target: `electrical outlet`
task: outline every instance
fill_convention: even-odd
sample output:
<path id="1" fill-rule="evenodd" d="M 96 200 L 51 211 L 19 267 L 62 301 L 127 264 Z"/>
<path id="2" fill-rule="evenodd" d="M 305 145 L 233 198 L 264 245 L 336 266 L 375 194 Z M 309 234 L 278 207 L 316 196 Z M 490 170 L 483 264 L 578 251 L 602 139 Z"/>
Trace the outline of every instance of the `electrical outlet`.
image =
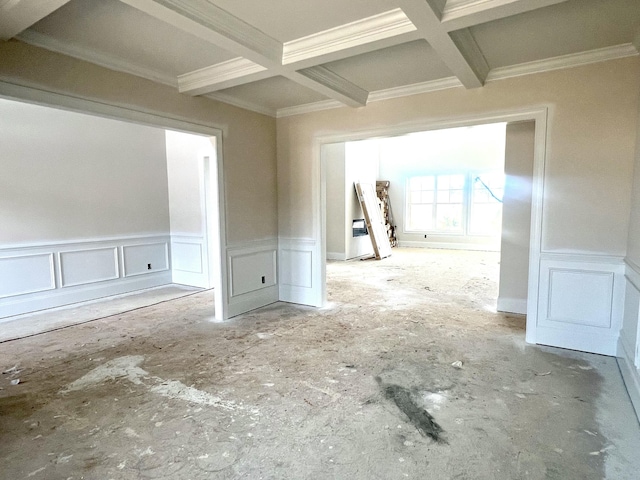
<path id="1" fill-rule="evenodd" d="M 265 284 L 266 282 L 266 277 L 264 276 L 262 276 L 261 279 L 262 284 Z"/>
<path id="2" fill-rule="evenodd" d="M 425 240 L 427 237 L 426 233 L 424 236 Z"/>
<path id="3" fill-rule="evenodd" d="M 151 263 L 148 263 L 147 268 L 149 270 L 153 269 L 152 268 L 152 267 Z"/>

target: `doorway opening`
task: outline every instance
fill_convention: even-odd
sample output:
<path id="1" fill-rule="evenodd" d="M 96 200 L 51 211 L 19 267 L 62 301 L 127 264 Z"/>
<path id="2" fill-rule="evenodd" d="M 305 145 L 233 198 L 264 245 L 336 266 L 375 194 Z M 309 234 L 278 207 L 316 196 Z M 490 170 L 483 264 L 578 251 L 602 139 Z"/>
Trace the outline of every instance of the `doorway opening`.
<path id="1" fill-rule="evenodd" d="M 394 225 L 390 225 L 398 241 L 399 249 L 394 249 L 395 259 L 382 260 L 392 267 L 386 271 L 374 262 L 364 262 L 380 270 L 381 280 L 397 286 L 404 270 L 430 295 L 436 290 L 445 295 L 455 290 L 476 298 L 487 310 L 527 314 L 528 276 L 535 133 L 535 121 L 513 122 L 502 122 L 416 132 L 398 136 L 372 138 L 323 145 L 321 153 L 326 183 L 326 252 L 328 277 L 346 277 L 349 270 L 368 268 L 357 265 L 345 266 L 338 261 L 369 257 L 373 252 L 369 237 L 351 236 L 350 224 L 362 215 L 353 186 L 354 182 L 388 182 L 389 203 Z M 352 271 L 358 278 L 373 281 L 377 274 Z M 331 300 L 331 283 L 327 293 Z M 394 302 L 399 301 L 396 290 Z"/>

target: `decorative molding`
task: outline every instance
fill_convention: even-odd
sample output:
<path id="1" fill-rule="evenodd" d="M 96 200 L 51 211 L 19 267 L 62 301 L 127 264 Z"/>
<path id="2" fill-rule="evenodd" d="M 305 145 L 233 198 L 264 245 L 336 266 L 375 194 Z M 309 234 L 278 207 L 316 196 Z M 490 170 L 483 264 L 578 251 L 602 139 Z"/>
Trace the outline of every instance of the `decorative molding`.
<path id="1" fill-rule="evenodd" d="M 3 298 L 34 294 L 56 289 L 54 252 L 31 253 L 21 252 L 22 254 L 11 256 L 1 256 L 0 258 L 0 277 L 2 284 L 0 291 L 0 304 Z M 15 283 L 12 279 L 12 274 L 19 275 L 19 287 L 16 288 Z M 28 285 L 30 280 L 29 275 L 40 274 L 36 281 L 32 281 L 30 286 Z M 38 257 L 43 257 L 43 265 L 36 265 Z M 28 265 L 19 265 L 25 261 Z M 3 263 L 10 265 L 3 267 Z M 39 272 L 35 271 L 38 269 L 42 270 Z M 1 249 L 0 253 L 4 253 Z M 14 265 L 12 269 L 11 264 Z"/>
<path id="2" fill-rule="evenodd" d="M 21 292 L 14 292 L 0 299 L 0 318 L 14 316 L 39 310 L 71 304 L 171 283 L 171 272 L 167 269 L 156 269 L 149 271 L 147 275 L 138 275 L 128 279 L 120 275 L 124 261 L 123 254 L 125 244 L 131 248 L 153 245 L 166 245 L 169 239 L 168 235 L 155 235 L 151 236 L 103 237 L 45 244 L 41 243 L 30 245 L 0 247 L 0 261 L 7 259 L 45 257 L 46 262 L 22 266 L 19 272 L 14 269 L 8 271 L 9 276 L 18 275 L 21 283 L 28 282 L 32 278 L 42 287 L 43 282 L 47 283 L 46 288 L 32 288 Z M 65 264 L 65 257 L 71 259 L 76 254 L 75 262 Z M 146 266 L 147 258 L 143 258 L 138 261 Z M 91 253 L 96 253 L 99 257 L 94 257 Z M 70 276 L 65 280 L 65 273 Z"/>
<path id="3" fill-rule="evenodd" d="M 323 260 L 320 256 L 320 244 L 313 238 L 302 238 L 280 237 L 278 249 L 279 265 L 279 297 L 281 301 L 321 307 L 324 300 L 321 285 L 317 282 L 318 266 Z"/>
<path id="4" fill-rule="evenodd" d="M 351 48 L 389 38 L 412 32 L 417 29 L 400 8 L 392 10 L 333 28 L 319 32 L 284 43 L 282 60 L 283 66 L 322 56 L 326 54 Z"/>
<path id="5" fill-rule="evenodd" d="M 474 38 L 469 29 L 463 29 L 450 32 L 449 35 L 459 52 L 473 72 L 481 85 L 472 84 L 471 87 L 483 85 L 490 70 L 490 68 L 485 58 L 483 53 Z"/>
<path id="6" fill-rule="evenodd" d="M 98 65 L 108 69 L 133 75 L 162 84 L 176 88 L 178 84 L 177 80 L 174 76 L 155 71 L 111 55 L 95 51 L 66 42 L 58 40 L 48 36 L 32 30 L 27 30 L 16 36 L 16 38 L 28 44 Z"/>
<path id="7" fill-rule="evenodd" d="M 323 66 L 315 66 L 299 70 L 297 73 L 319 85 L 326 88 L 326 92 L 321 91 L 321 88 L 314 88 L 315 90 L 328 96 L 339 97 L 338 100 L 350 106 L 359 107 L 366 106 L 368 98 L 369 92 L 345 79 Z"/>
<path id="8" fill-rule="evenodd" d="M 140 275 L 145 275 L 170 270 L 169 257 L 169 241 L 157 242 L 130 244 L 121 245 L 122 256 L 121 260 L 123 268 L 122 272 L 124 277 L 130 277 Z M 157 260 L 162 262 L 159 268 L 153 265 Z M 141 256 L 144 252 L 144 258 Z M 147 265 L 151 265 L 150 269 Z"/>
<path id="9" fill-rule="evenodd" d="M 206 0 L 155 0 L 151 2 L 147 0 L 120 0 L 128 5 L 186 32 L 210 42 L 237 55 L 256 61 L 265 60 L 277 64 L 281 63 L 282 53 L 282 44 L 263 32 L 210 2 Z"/>
<path id="10" fill-rule="evenodd" d="M 31 26 L 50 14 L 70 1 L 71 0 L 40 0 L 36 1 L 30 0 L 4 0 L 0 2 L 0 40 L 8 40 Z"/>
<path id="11" fill-rule="evenodd" d="M 116 246 L 103 247 L 74 250 L 59 252 L 59 284 L 62 288 L 99 282 L 103 281 L 114 280 L 120 278 L 118 251 Z M 96 275 L 98 264 L 102 260 L 107 260 L 103 266 L 113 270 L 109 272 L 103 272 L 107 275 Z M 75 276 L 80 276 L 74 280 L 68 280 L 67 276 Z M 100 258 L 101 254 L 107 254 L 108 258 L 104 259 Z M 91 269 L 83 268 L 91 264 Z M 73 258 L 76 257 L 75 264 Z"/>
<path id="12" fill-rule="evenodd" d="M 515 15 L 544 7 L 554 5 L 568 0 L 447 0 L 441 16 L 442 26 L 448 31 L 453 31 Z"/>
<path id="13" fill-rule="evenodd" d="M 443 90 L 453 88 L 463 87 L 461 83 L 456 77 L 448 77 L 446 78 L 423 82 L 409 85 L 397 87 L 371 92 L 369 98 L 369 102 L 374 102 L 397 98 Z"/>
<path id="14" fill-rule="evenodd" d="M 619 341 L 617 358 L 617 362 L 626 388 L 631 400 L 637 418 L 640 422 L 640 372 L 635 366 L 632 360 L 633 356 L 633 352 L 627 350 L 626 342 L 622 342 L 622 337 Z"/>
<path id="15" fill-rule="evenodd" d="M 486 83 L 505 79 L 557 70 L 639 55 L 638 51 L 631 43 L 589 51 L 566 55 L 543 60 L 525 63 L 507 67 L 501 67 L 491 70 L 487 76 Z M 433 92 L 453 88 L 463 87 L 461 83 L 455 76 L 446 78 L 370 92 L 368 103 Z M 291 107 L 277 109 L 276 118 L 305 114 L 343 107 L 344 105 L 339 102 L 329 100 Z"/>
<path id="16" fill-rule="evenodd" d="M 615 355 L 623 321 L 623 309 L 625 290 L 624 273 L 625 267 L 622 256 L 569 253 L 555 253 L 545 252 L 540 255 L 540 280 L 538 302 L 538 318 L 536 324 L 536 343 L 549 345 L 607 355 Z"/>
<path id="17" fill-rule="evenodd" d="M 560 56 L 547 59 L 529 62 L 511 66 L 495 68 L 490 71 L 486 80 L 488 82 L 507 79 L 527 75 L 541 73 L 562 69 L 576 67 L 611 60 L 640 55 L 638 51 L 631 43 Z"/>
<path id="18" fill-rule="evenodd" d="M 398 246 L 401 247 L 412 248 L 435 249 L 457 250 L 480 251 L 498 252 L 500 249 L 498 244 L 480 244 L 468 243 L 432 242 L 428 240 L 422 241 L 412 241 L 398 240 Z"/>
<path id="19" fill-rule="evenodd" d="M 235 98 L 230 95 L 220 92 L 213 93 L 202 95 L 208 98 L 214 100 L 257 113 L 273 117 L 277 117 L 277 111 L 268 107 L 244 100 Z M 343 106 L 340 102 L 335 101 L 336 105 Z"/>
<path id="20" fill-rule="evenodd" d="M 273 76 L 267 70 L 267 68 L 241 57 L 233 59 L 210 66 L 194 71 L 179 75 L 177 79 L 179 92 L 191 95 L 200 95 L 222 89 L 232 87 L 237 85 L 259 80 Z"/>
<path id="21" fill-rule="evenodd" d="M 325 100 L 323 101 L 300 105 L 278 109 L 274 117 L 279 118 L 298 115 L 339 108 L 345 107 L 342 103 L 335 100 Z"/>

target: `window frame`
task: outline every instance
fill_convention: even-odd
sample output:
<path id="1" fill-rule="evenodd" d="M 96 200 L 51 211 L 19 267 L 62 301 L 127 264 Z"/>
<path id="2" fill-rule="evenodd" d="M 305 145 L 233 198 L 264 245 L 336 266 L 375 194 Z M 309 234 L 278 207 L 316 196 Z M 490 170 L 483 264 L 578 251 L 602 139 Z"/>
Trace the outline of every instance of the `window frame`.
<path id="1" fill-rule="evenodd" d="M 494 238 L 498 235 L 485 233 L 472 233 L 471 228 L 473 209 L 473 201 L 474 179 L 479 176 L 493 174 L 503 174 L 506 184 L 506 176 L 502 170 L 490 170 L 480 171 L 468 170 L 462 173 L 458 172 L 444 172 L 429 174 L 407 176 L 405 180 L 405 206 L 403 214 L 403 233 L 412 234 L 422 234 L 444 236 L 490 238 Z M 437 229 L 437 200 L 438 177 L 445 177 L 447 176 L 464 176 L 462 207 L 462 213 L 461 228 L 456 230 Z M 411 190 L 411 180 L 422 177 L 433 177 L 433 185 L 432 220 L 431 225 L 435 227 L 430 229 L 415 229 L 409 228 L 410 213 L 412 204 L 411 197 L 413 190 Z M 428 203 L 420 203 L 420 205 L 428 205 Z M 504 194 L 504 182 L 503 184 L 503 196 Z"/>

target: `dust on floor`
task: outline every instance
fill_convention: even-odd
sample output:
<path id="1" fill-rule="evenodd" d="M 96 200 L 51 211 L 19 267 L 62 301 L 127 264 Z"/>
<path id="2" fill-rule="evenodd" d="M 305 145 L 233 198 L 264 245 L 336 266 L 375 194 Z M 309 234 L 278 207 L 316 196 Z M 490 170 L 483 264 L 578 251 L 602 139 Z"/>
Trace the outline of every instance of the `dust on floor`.
<path id="1" fill-rule="evenodd" d="M 0 368 L 17 368 L 0 377 L 0 479 L 393 479 L 635 479 L 640 466 L 640 432 L 614 359 L 524 344 L 524 317 L 494 313 L 499 258 L 496 253 L 394 250 L 392 257 L 381 261 L 332 262 L 328 266 L 329 307 L 316 309 L 280 303 L 243 315 L 223 324 L 210 323 L 213 306 L 212 292 L 204 292 L 132 312 L 42 335 L 0 344 Z"/>

